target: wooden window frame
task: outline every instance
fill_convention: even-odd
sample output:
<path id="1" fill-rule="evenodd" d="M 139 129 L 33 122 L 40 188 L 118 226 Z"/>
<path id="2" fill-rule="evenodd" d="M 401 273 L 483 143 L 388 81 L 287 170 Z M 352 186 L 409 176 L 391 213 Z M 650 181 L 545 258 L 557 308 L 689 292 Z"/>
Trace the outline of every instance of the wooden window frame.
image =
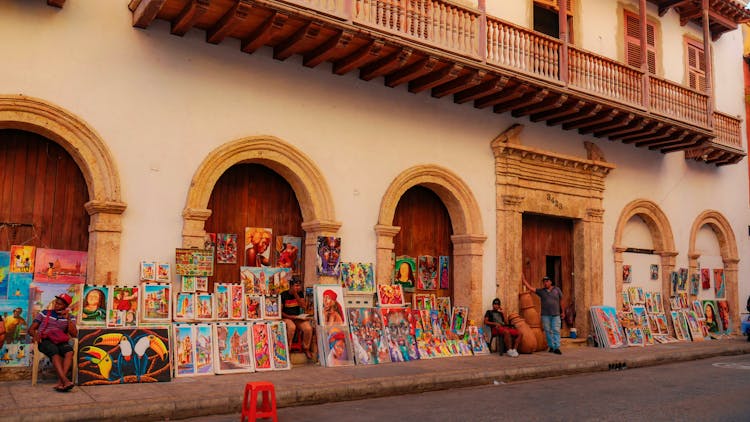
<path id="1" fill-rule="evenodd" d="M 640 16 L 625 9 L 624 13 L 623 28 L 624 43 L 625 63 L 629 65 L 640 69 Z M 647 39 L 647 54 L 651 52 L 652 56 L 647 58 L 648 64 L 648 69 L 651 74 L 656 74 L 658 57 L 657 48 L 657 40 L 658 36 L 657 27 L 657 23 L 647 17 L 647 38 L 653 38 L 650 44 Z M 628 19 L 634 19 L 638 24 L 638 35 L 629 35 Z M 634 46 L 633 52 L 638 51 L 638 55 L 637 60 L 631 57 L 631 45 Z M 635 65 L 636 61 L 639 65 Z M 650 29 L 651 34 L 648 33 Z"/>
<path id="2" fill-rule="evenodd" d="M 684 47 L 685 54 L 686 86 L 700 92 L 706 92 L 706 61 L 708 58 L 705 54 L 703 42 L 699 41 L 686 36 L 684 39 L 685 49 Z M 691 49 L 695 49 L 696 53 L 697 66 L 692 66 L 690 57 L 691 53 Z M 700 64 L 700 55 L 703 54 L 702 70 Z M 691 82 L 691 77 L 695 74 L 695 83 Z M 703 80 L 701 87 L 700 81 L 701 77 Z"/>

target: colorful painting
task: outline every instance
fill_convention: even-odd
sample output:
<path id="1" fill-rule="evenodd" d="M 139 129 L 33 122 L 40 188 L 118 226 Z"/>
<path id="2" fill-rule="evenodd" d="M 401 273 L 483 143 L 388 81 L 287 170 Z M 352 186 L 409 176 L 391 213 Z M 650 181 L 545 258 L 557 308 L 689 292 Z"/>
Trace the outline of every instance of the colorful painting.
<path id="1" fill-rule="evenodd" d="M 412 305 L 414 309 L 432 311 L 430 310 L 436 309 L 436 298 L 434 294 L 416 293 L 412 297 L 413 303 Z"/>
<path id="2" fill-rule="evenodd" d="M 275 267 L 271 268 L 273 275 L 269 282 L 268 290 L 268 294 L 273 295 L 279 294 L 285 291 L 289 290 L 290 283 L 289 283 L 291 275 L 291 269 Z"/>
<path id="3" fill-rule="evenodd" d="M 254 372 L 254 362 L 250 347 L 251 341 L 250 326 L 243 323 L 232 323 L 224 324 L 220 323 L 214 325 L 214 354 L 216 361 L 214 365 L 215 372 L 220 374 L 225 373 Z"/>
<path id="4" fill-rule="evenodd" d="M 139 288 L 131 286 L 111 286 L 111 292 L 108 299 L 109 303 L 108 305 L 107 326 L 111 328 L 122 327 L 136 327 L 138 324 L 138 303 L 139 305 L 138 294 Z"/>
<path id="5" fill-rule="evenodd" d="M 460 306 L 454 306 L 451 316 L 451 324 L 450 328 L 452 332 L 460 336 L 464 335 L 466 327 L 468 315 L 468 307 Z"/>
<path id="6" fill-rule="evenodd" d="M 13 287 L 9 296 L 0 299 L 0 313 L 2 317 L 6 335 L 4 344 L 0 349 L 0 367 L 23 367 L 28 366 L 30 361 L 31 339 L 26 333 L 33 320 L 28 313 L 30 294 L 29 296 L 32 273 L 14 273 L 9 276 L 6 270 L 4 283 L 7 290 L 9 282 L 13 279 Z M 8 263 L 6 269 L 10 268 Z"/>
<path id="7" fill-rule="evenodd" d="M 4 298 L 8 296 L 8 281 L 10 270 L 10 252 L 0 251 L 0 298 Z"/>
<path id="8" fill-rule="evenodd" d="M 10 263 L 10 272 L 17 273 L 32 273 L 33 275 L 35 264 L 35 246 L 12 245 L 10 251 L 11 258 Z"/>
<path id="9" fill-rule="evenodd" d="M 696 313 L 696 317 L 700 319 L 705 319 L 705 314 L 703 310 L 702 302 L 701 301 L 696 299 L 697 300 L 692 301 L 691 304 L 691 310 Z"/>
<path id="10" fill-rule="evenodd" d="M 595 328 L 600 347 L 609 348 L 619 348 L 627 345 L 627 341 L 625 333 L 614 307 L 608 306 L 592 306 L 590 310 L 592 318 L 592 324 Z"/>
<path id="11" fill-rule="evenodd" d="M 622 268 L 622 282 L 625 283 L 632 283 L 632 278 L 631 265 L 623 265 Z"/>
<path id="12" fill-rule="evenodd" d="M 348 308 L 347 310 L 355 363 L 358 365 L 367 365 L 391 362 L 389 349 L 383 333 L 383 322 L 381 313 L 375 308 Z"/>
<path id="13" fill-rule="evenodd" d="M 214 252 L 216 248 L 217 238 L 216 240 L 217 234 L 215 233 L 206 233 L 206 234 L 204 238 L 204 242 L 203 249 L 208 250 L 212 250 L 210 251 Z"/>
<path id="14" fill-rule="evenodd" d="M 175 251 L 175 274 L 183 276 L 212 276 L 214 268 L 214 259 L 213 250 L 209 249 L 200 249 L 178 248 Z"/>
<path id="15" fill-rule="evenodd" d="M 692 341 L 704 341 L 704 336 L 700 327 L 697 315 L 693 310 L 684 312 Z"/>
<path id="16" fill-rule="evenodd" d="M 229 320 L 230 311 L 229 284 L 223 283 L 218 283 L 214 285 L 214 298 L 215 310 L 214 314 L 217 320 Z"/>
<path id="17" fill-rule="evenodd" d="M 417 289 L 426 290 L 436 290 L 438 287 L 438 261 L 436 257 L 427 255 L 420 255 L 418 258 L 418 266 Z"/>
<path id="18" fill-rule="evenodd" d="M 332 237 L 318 236 L 317 243 L 317 252 L 316 256 L 317 264 L 317 275 L 322 276 L 327 276 L 340 277 L 340 271 L 341 237 Z"/>
<path id="19" fill-rule="evenodd" d="M 25 299 L 29 306 L 29 320 L 33 320 L 39 312 L 44 309 L 53 309 L 56 296 L 65 293 L 71 296 L 73 300 L 70 307 L 70 315 L 75 318 L 80 319 L 81 309 L 81 300 L 84 287 L 80 284 L 72 284 L 31 282 L 32 274 L 11 274 L 9 286 L 15 297 L 20 292 L 27 291 L 28 297 Z"/>
<path id="20" fill-rule="evenodd" d="M 291 369 L 291 364 L 289 354 L 289 350 L 286 327 L 286 322 L 278 320 L 280 321 L 271 321 L 269 325 L 270 335 L 270 341 L 273 347 L 272 358 L 273 356 L 272 365 L 274 369 L 279 370 Z"/>
<path id="21" fill-rule="evenodd" d="M 78 383 L 83 386 L 109 384 L 160 382 L 171 381 L 171 365 L 168 328 L 140 329 L 81 328 L 79 332 L 78 359 Z"/>
<path id="22" fill-rule="evenodd" d="M 214 374 L 214 369 L 213 334 L 212 325 L 206 324 L 195 324 L 195 341 L 194 341 L 196 365 L 195 375 L 210 375 Z"/>
<path id="23" fill-rule="evenodd" d="M 718 299 L 720 300 L 716 300 L 717 309 L 719 320 L 721 324 L 723 334 L 731 334 L 731 325 L 729 307 L 729 301 L 722 299 Z"/>
<path id="24" fill-rule="evenodd" d="M 281 319 L 281 311 L 282 307 L 281 302 L 281 296 L 265 296 L 263 301 L 262 316 L 265 319 Z"/>
<path id="25" fill-rule="evenodd" d="M 700 269 L 701 277 L 701 285 L 703 290 L 707 290 L 710 289 L 711 285 L 710 280 L 710 269 L 706 268 L 702 268 Z"/>
<path id="26" fill-rule="evenodd" d="M 171 299 L 171 285 L 164 283 L 142 283 L 141 306 L 142 317 L 141 322 L 147 323 L 151 322 L 156 323 L 167 323 L 171 322 L 171 312 L 172 308 Z"/>
<path id="27" fill-rule="evenodd" d="M 241 320 L 245 319 L 244 293 L 244 289 L 242 285 L 238 284 L 229 284 L 229 295 L 230 301 L 229 318 L 235 320 Z"/>
<path id="28" fill-rule="evenodd" d="M 395 261 L 393 281 L 394 285 L 400 285 L 406 291 L 413 291 L 416 285 L 417 263 L 416 258 L 408 256 L 398 256 Z"/>
<path id="29" fill-rule="evenodd" d="M 302 238 L 288 235 L 276 236 L 277 267 L 289 269 L 292 274 L 298 274 L 300 271 L 300 258 L 302 247 Z"/>
<path id="30" fill-rule="evenodd" d="M 354 365 L 354 359 L 352 351 L 350 334 L 347 326 L 342 325 L 319 326 L 320 331 L 318 335 L 320 361 L 325 367 L 347 366 Z"/>
<path id="31" fill-rule="evenodd" d="M 246 267 L 244 266 L 240 268 L 240 281 L 247 293 L 262 295 L 268 295 L 272 289 L 279 290 L 272 284 L 274 283 L 273 278 L 276 271 L 272 268 L 266 267 Z"/>
<path id="32" fill-rule="evenodd" d="M 140 266 L 140 281 L 154 281 L 156 278 L 156 262 L 141 261 Z"/>
<path id="33" fill-rule="evenodd" d="M 169 263 L 158 263 L 156 266 L 156 281 L 163 282 L 171 282 L 171 267 Z"/>
<path id="34" fill-rule="evenodd" d="M 86 282 L 87 262 L 87 252 L 83 251 L 75 251 L 39 248 L 36 250 L 34 280 L 41 282 L 56 282 L 70 284 L 82 284 Z"/>
<path id="35" fill-rule="evenodd" d="M 261 295 L 249 294 L 245 294 L 246 310 L 246 320 L 258 320 L 262 319 L 263 299 L 265 298 Z"/>
<path id="36" fill-rule="evenodd" d="M 670 277 L 671 295 L 673 295 L 677 294 L 679 286 L 679 275 L 677 271 L 671 271 L 670 273 Z"/>
<path id="37" fill-rule="evenodd" d="M 207 293 L 209 289 L 209 284 L 208 277 L 206 276 L 196 276 L 195 279 L 195 288 L 196 292 L 205 292 Z"/>
<path id="38" fill-rule="evenodd" d="M 683 292 L 687 291 L 688 269 L 686 268 L 680 268 L 679 270 L 679 274 L 678 278 L 679 278 L 677 289 L 678 292 Z"/>
<path id="39" fill-rule="evenodd" d="M 28 343 L 31 339 L 27 337 L 27 331 L 32 322 L 28 314 L 28 287 L 27 292 L 23 299 L 15 300 L 13 299 L 0 301 L 0 314 L 3 318 L 3 322 L 5 330 L 5 344 L 18 343 Z M 0 353 L 0 360 L 2 360 L 3 355 Z M 0 361 L 0 366 L 3 364 Z"/>
<path id="40" fill-rule="evenodd" d="M 442 289 L 450 289 L 450 256 L 439 256 L 439 262 L 440 274 L 439 278 L 440 280 L 439 287 Z"/>
<path id="41" fill-rule="evenodd" d="M 193 325 L 185 324 L 174 324 L 173 327 L 174 355 L 175 377 L 188 376 L 194 376 L 196 372 L 196 362 L 194 342 L 195 342 L 195 330 Z"/>
<path id="42" fill-rule="evenodd" d="M 381 308 L 380 311 L 383 318 L 384 330 L 384 337 L 388 344 L 391 361 L 396 362 L 400 362 L 420 359 L 418 349 L 410 321 L 412 317 L 409 309 L 405 307 L 399 308 Z"/>
<path id="43" fill-rule="evenodd" d="M 489 348 L 487 343 L 484 339 L 482 328 L 471 325 L 468 330 L 471 348 L 474 355 L 480 355 L 489 354 Z"/>
<path id="44" fill-rule="evenodd" d="M 196 320 L 209 321 L 214 319 L 213 295 L 209 293 L 196 293 Z"/>
<path id="45" fill-rule="evenodd" d="M 320 325 L 347 325 L 346 315 L 344 309 L 345 305 L 342 286 L 338 285 L 328 285 L 318 284 L 314 286 L 315 290 L 315 294 L 316 314 Z"/>
<path id="46" fill-rule="evenodd" d="M 713 269 L 714 279 L 714 285 L 715 297 L 718 299 L 722 299 L 726 297 L 726 285 L 723 267 L 718 269 Z"/>
<path id="47" fill-rule="evenodd" d="M 402 285 L 396 284 L 393 285 L 381 284 L 377 286 L 377 291 L 378 303 L 380 307 L 401 307 L 406 305 Z"/>
<path id="48" fill-rule="evenodd" d="M 633 328 L 624 328 L 625 332 L 628 346 L 645 346 L 645 340 L 643 332 L 641 328 L 637 327 Z"/>
<path id="49" fill-rule="evenodd" d="M 659 265 L 657 264 L 651 264 L 650 267 L 650 279 L 653 280 L 658 280 L 659 278 Z"/>
<path id="50" fill-rule="evenodd" d="M 29 343 L 24 342 L 10 343 L 6 342 L 0 349 L 0 368 L 7 367 L 28 367 L 30 364 L 31 356 L 33 349 L 33 345 Z"/>
<path id="51" fill-rule="evenodd" d="M 689 291 L 691 295 L 698 295 L 699 291 L 700 280 L 700 276 L 698 273 L 694 273 L 690 275 L 690 286 Z"/>
<path id="52" fill-rule="evenodd" d="M 340 278 L 341 284 L 344 289 L 349 292 L 360 293 L 374 293 L 374 278 L 373 263 L 363 263 L 343 262 L 341 265 Z"/>
<path id="53" fill-rule="evenodd" d="M 264 322 L 257 322 L 252 325 L 252 333 L 253 355 L 255 367 L 256 371 L 268 371 L 273 369 L 272 365 L 271 348 L 269 337 L 269 330 L 268 323 Z"/>
<path id="54" fill-rule="evenodd" d="M 174 315 L 173 317 L 175 321 L 191 321 L 195 319 L 196 315 L 195 298 L 195 294 L 193 293 L 179 292 L 175 298 L 174 311 Z"/>
<path id="55" fill-rule="evenodd" d="M 237 234 L 217 233 L 216 238 L 216 264 L 237 264 L 237 246 L 238 236 Z"/>
<path id="56" fill-rule="evenodd" d="M 271 257 L 272 228 L 265 228 L 245 227 L 245 233 L 244 266 L 254 267 L 272 266 Z"/>
<path id="57" fill-rule="evenodd" d="M 109 290 L 108 286 L 85 285 L 83 291 L 83 296 L 80 321 L 81 325 L 94 326 L 105 326 L 106 324 L 108 298 Z"/>
<path id="58" fill-rule="evenodd" d="M 192 276 L 181 276 L 181 285 L 180 292 L 191 293 L 196 292 L 196 277 Z"/>

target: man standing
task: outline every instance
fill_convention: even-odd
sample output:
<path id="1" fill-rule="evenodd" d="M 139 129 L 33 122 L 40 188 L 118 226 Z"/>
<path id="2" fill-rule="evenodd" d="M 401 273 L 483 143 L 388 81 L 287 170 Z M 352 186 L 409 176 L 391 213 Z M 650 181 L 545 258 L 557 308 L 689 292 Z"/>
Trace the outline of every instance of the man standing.
<path id="1" fill-rule="evenodd" d="M 541 314 L 542 322 L 550 352 L 557 354 L 561 354 L 560 347 L 560 338 L 561 318 L 565 316 L 561 306 L 562 296 L 562 292 L 558 287 L 554 286 L 550 278 L 546 276 L 542 278 L 543 284 L 543 288 L 536 289 L 525 279 L 525 275 L 522 274 L 522 281 L 526 288 L 535 292 L 541 298 Z"/>

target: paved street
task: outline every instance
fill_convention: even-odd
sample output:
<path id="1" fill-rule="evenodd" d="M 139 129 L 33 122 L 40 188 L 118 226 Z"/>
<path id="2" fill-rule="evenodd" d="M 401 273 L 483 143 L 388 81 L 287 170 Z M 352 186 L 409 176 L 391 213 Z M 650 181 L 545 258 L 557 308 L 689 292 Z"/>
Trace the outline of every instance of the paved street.
<path id="1" fill-rule="evenodd" d="M 279 421 L 346 421 L 381 422 L 385 420 L 440 421 L 490 421 L 513 420 L 536 421 L 612 421 L 635 420 L 664 421 L 746 421 L 750 412 L 750 355 L 720 357 L 661 366 L 586 374 L 546 379 L 400 396 L 279 409 Z M 239 414 L 191 419 L 212 422 L 237 421 Z"/>

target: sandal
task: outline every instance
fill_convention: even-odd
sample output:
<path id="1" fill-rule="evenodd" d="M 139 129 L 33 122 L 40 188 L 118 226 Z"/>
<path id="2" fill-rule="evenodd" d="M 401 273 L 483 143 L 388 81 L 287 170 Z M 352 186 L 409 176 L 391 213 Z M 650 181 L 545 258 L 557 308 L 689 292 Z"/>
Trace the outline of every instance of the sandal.
<path id="1" fill-rule="evenodd" d="M 66 391 L 63 386 L 57 386 L 57 385 L 53 387 L 54 390 L 58 392 L 66 392 Z"/>
<path id="2" fill-rule="evenodd" d="M 304 353 L 308 360 L 313 360 L 314 358 L 312 352 L 309 350 L 304 350 Z"/>
<path id="3" fill-rule="evenodd" d="M 69 383 L 60 389 L 60 391 L 66 392 L 71 390 L 74 388 L 74 384 L 73 383 Z"/>

